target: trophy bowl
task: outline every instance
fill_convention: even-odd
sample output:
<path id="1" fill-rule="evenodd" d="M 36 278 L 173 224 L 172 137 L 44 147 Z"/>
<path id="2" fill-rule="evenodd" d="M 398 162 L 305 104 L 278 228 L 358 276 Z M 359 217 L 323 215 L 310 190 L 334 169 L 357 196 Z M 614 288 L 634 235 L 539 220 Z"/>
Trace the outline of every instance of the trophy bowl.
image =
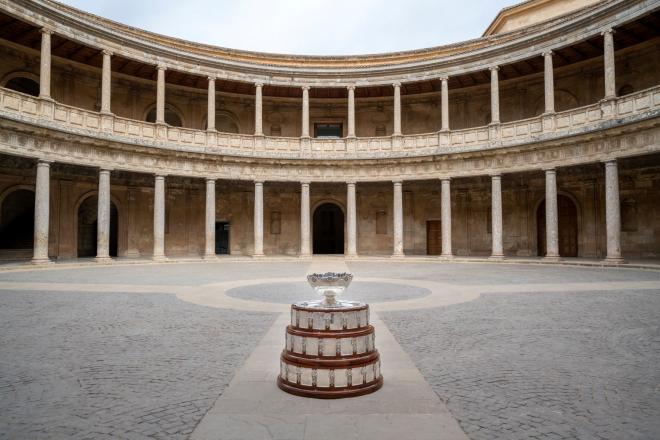
<path id="1" fill-rule="evenodd" d="M 353 279 L 353 275 L 349 273 L 343 273 L 327 272 L 325 273 L 314 273 L 307 276 L 308 283 L 312 286 L 317 293 L 324 298 L 321 304 L 324 306 L 332 307 L 338 305 L 336 297 L 345 291 Z"/>

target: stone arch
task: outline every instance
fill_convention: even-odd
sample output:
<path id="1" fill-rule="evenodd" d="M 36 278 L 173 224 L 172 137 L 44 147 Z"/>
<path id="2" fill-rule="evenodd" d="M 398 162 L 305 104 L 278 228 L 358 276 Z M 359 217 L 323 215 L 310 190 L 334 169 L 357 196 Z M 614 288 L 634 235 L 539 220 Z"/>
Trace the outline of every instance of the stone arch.
<path id="1" fill-rule="evenodd" d="M 315 204 L 312 210 L 312 245 L 314 254 L 344 254 L 345 246 L 345 209 L 335 200 L 322 200 Z"/>
<path id="2" fill-rule="evenodd" d="M 559 255 L 562 257 L 576 257 L 579 255 L 581 234 L 581 211 L 580 206 L 577 200 L 572 194 L 562 191 L 557 192 L 558 211 Z M 545 206 L 546 197 L 544 196 L 539 199 L 535 205 L 533 218 L 535 219 L 536 230 L 537 256 L 545 256 L 546 250 Z"/>
<path id="3" fill-rule="evenodd" d="M 223 133 L 232 133 L 237 134 L 241 133 L 240 125 L 239 120 L 234 113 L 227 110 L 217 110 L 216 113 L 216 131 Z M 204 129 L 207 129 L 208 125 L 208 116 L 206 116 L 204 120 Z"/>
<path id="4" fill-rule="evenodd" d="M 170 126 L 175 127 L 184 127 L 185 122 L 184 120 L 183 113 L 175 106 L 169 103 L 165 103 L 165 123 Z M 153 103 L 144 111 L 143 120 L 147 122 L 154 123 L 156 122 L 156 116 L 157 110 L 156 103 Z"/>
<path id="5" fill-rule="evenodd" d="M 554 93 L 555 103 L 555 111 L 558 112 L 566 111 L 578 107 L 579 103 L 577 97 L 572 93 L 564 89 L 555 89 Z M 545 110 L 545 96 L 541 95 L 536 101 L 535 108 L 535 115 L 541 115 Z"/>
<path id="6" fill-rule="evenodd" d="M 73 224 L 74 230 L 74 243 L 76 243 L 77 257 L 92 257 L 96 256 L 96 240 L 98 208 L 98 191 L 88 191 L 77 200 L 74 210 L 74 220 Z M 115 198 L 111 196 L 110 213 L 110 241 L 109 239 L 110 256 L 114 257 L 118 256 L 119 233 L 119 204 Z"/>
<path id="7" fill-rule="evenodd" d="M 15 185 L 4 191 L 0 196 L 0 249 L 23 250 L 32 250 L 34 241 L 34 216 L 35 198 L 34 187 L 27 185 Z"/>
<path id="8" fill-rule="evenodd" d="M 4 76 L 0 82 L 2 87 L 37 97 L 39 96 L 40 90 L 39 77 L 31 72 L 23 71 L 14 71 Z"/>

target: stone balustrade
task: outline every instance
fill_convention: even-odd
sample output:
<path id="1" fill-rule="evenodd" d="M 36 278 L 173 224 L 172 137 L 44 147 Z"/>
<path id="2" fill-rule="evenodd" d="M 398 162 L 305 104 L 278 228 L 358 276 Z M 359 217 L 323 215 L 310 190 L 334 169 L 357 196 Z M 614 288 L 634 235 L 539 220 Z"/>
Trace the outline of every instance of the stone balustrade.
<path id="1" fill-rule="evenodd" d="M 458 130 L 446 130 L 432 133 L 396 136 L 325 139 L 260 136 L 214 132 L 150 123 L 82 109 L 0 88 L 0 116 L 41 127 L 117 142 L 171 150 L 256 158 L 315 159 L 369 159 L 426 156 L 518 145 L 568 136 L 600 129 L 605 121 L 615 119 L 631 122 L 647 118 L 649 112 L 657 112 L 660 108 L 660 85 L 628 95 L 569 110 L 516 121 Z"/>

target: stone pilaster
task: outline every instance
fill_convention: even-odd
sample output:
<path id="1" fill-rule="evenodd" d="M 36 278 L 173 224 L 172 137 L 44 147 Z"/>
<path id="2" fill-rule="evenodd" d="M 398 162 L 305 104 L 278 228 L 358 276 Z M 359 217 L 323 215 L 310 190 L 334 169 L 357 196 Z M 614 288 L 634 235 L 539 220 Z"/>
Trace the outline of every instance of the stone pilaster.
<path id="1" fill-rule="evenodd" d="M 159 175 L 155 175 L 154 192 L 154 202 L 153 206 L 154 214 L 154 224 L 153 257 L 154 260 L 161 260 L 165 259 L 164 245 L 165 225 L 165 176 Z"/>
<path id="2" fill-rule="evenodd" d="M 620 203 L 619 197 L 618 166 L 616 160 L 613 160 L 605 162 L 605 193 L 606 225 L 607 247 L 607 260 L 613 262 L 623 262 L 620 243 L 621 235 Z"/>
<path id="3" fill-rule="evenodd" d="M 310 87 L 304 86 L 302 89 L 302 128 L 301 137 L 306 138 L 310 138 L 309 113 L 309 93 Z"/>
<path id="4" fill-rule="evenodd" d="M 441 223 L 442 245 L 442 249 L 441 256 L 446 257 L 452 257 L 453 254 L 452 249 L 452 234 L 451 227 L 452 229 L 451 220 L 451 194 L 450 179 L 441 179 Z"/>
<path id="5" fill-rule="evenodd" d="M 301 197 L 300 226 L 301 234 L 300 257 L 309 257 L 311 254 L 311 244 L 310 233 L 311 229 L 310 224 L 310 182 L 301 182 Z"/>
<path id="6" fill-rule="evenodd" d="M 52 31 L 43 27 L 41 30 L 41 45 L 40 68 L 40 98 L 51 99 L 51 92 L 50 88 L 51 84 L 51 39 Z"/>
<path id="7" fill-rule="evenodd" d="M 263 181 L 255 181 L 254 198 L 254 249 L 253 256 L 259 257 L 264 255 L 263 248 L 263 231 L 264 227 L 263 222 Z"/>
<path id="8" fill-rule="evenodd" d="M 215 190 L 216 186 L 216 181 L 212 178 L 206 178 L 206 192 L 205 215 L 205 247 L 204 258 L 216 258 L 215 245 L 215 241 L 216 203 L 216 194 Z"/>
<path id="9" fill-rule="evenodd" d="M 403 256 L 403 208 L 402 185 L 402 181 L 393 181 L 393 195 L 394 193 L 393 202 L 393 256 Z"/>
<path id="10" fill-rule="evenodd" d="M 553 51 L 548 51 L 543 53 L 544 61 L 544 86 L 545 108 L 545 114 L 553 114 L 555 111 L 554 86 L 553 57 Z"/>
<path id="11" fill-rule="evenodd" d="M 165 77 L 166 67 L 159 65 L 157 68 L 157 88 L 156 121 L 157 124 L 165 124 Z"/>
<path id="12" fill-rule="evenodd" d="M 492 234 L 492 249 L 491 258 L 499 259 L 504 257 L 503 248 L 503 235 L 502 204 L 501 181 L 501 175 L 493 175 L 491 178 L 491 202 L 492 210 L 491 214 L 492 224 L 491 230 Z"/>
<path id="13" fill-rule="evenodd" d="M 96 260 L 100 262 L 107 261 L 110 259 L 109 251 L 110 233 L 111 188 L 111 184 L 110 180 L 111 174 L 110 170 L 106 169 L 99 169 L 98 199 L 97 226 L 97 249 Z"/>
<path id="14" fill-rule="evenodd" d="M 348 128 L 347 137 L 352 138 L 356 137 L 355 122 L 355 86 L 347 86 L 348 94 Z"/>
<path id="15" fill-rule="evenodd" d="M 556 169 L 549 169 L 545 171 L 546 183 L 546 209 L 545 213 L 546 219 L 546 254 L 545 258 L 554 260 L 559 259 L 558 234 L 558 203 L 557 194 L 556 173 Z"/>
<path id="16" fill-rule="evenodd" d="M 499 124 L 500 122 L 499 92 L 499 85 L 498 76 L 499 66 L 494 66 L 490 68 L 491 78 L 491 124 Z"/>
<path id="17" fill-rule="evenodd" d="M 449 131 L 449 118 L 448 89 L 448 77 L 442 77 L 441 80 L 441 131 Z"/>
<path id="18" fill-rule="evenodd" d="M 604 46 L 604 76 L 605 94 L 604 99 L 612 99 L 616 97 L 615 63 L 614 48 L 613 33 L 614 33 L 613 29 L 608 29 L 602 33 Z"/>
<path id="19" fill-rule="evenodd" d="M 263 108 L 262 95 L 263 83 L 256 83 L 255 86 L 255 133 L 254 131 L 255 136 L 263 136 L 263 123 L 262 114 Z"/>
<path id="20" fill-rule="evenodd" d="M 347 182 L 347 233 L 348 237 L 347 248 L 347 256 L 352 257 L 357 256 L 357 222 L 356 199 L 356 182 Z"/>
<path id="21" fill-rule="evenodd" d="M 215 123 L 216 105 L 216 91 L 215 87 L 216 83 L 216 79 L 215 76 L 209 76 L 208 79 L 207 104 L 207 131 L 215 131 L 216 129 Z"/>
<path id="22" fill-rule="evenodd" d="M 103 50 L 102 53 L 103 57 L 102 66 L 101 97 L 101 113 L 107 114 L 111 114 L 111 82 L 112 78 L 111 73 L 111 61 L 112 53 L 107 50 Z"/>
<path id="23" fill-rule="evenodd" d="M 394 111 L 393 132 L 393 136 L 402 136 L 401 123 L 401 83 L 393 83 L 394 93 Z"/>
<path id="24" fill-rule="evenodd" d="M 46 263 L 50 261 L 48 256 L 49 236 L 49 223 L 50 179 L 50 162 L 41 161 L 37 163 L 35 190 L 34 242 L 32 263 Z"/>

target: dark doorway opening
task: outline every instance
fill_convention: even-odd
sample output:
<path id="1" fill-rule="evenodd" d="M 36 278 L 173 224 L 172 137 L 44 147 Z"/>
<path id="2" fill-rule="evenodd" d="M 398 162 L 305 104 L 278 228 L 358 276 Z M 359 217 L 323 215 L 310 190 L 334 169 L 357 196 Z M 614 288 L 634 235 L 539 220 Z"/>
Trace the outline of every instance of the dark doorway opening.
<path id="1" fill-rule="evenodd" d="M 427 220 L 427 226 L 426 230 L 427 234 L 427 255 L 440 255 L 442 250 L 441 220 Z"/>
<path id="2" fill-rule="evenodd" d="M 29 250 L 33 249 L 34 231 L 34 218 L 35 196 L 33 191 L 25 189 L 18 189 L 6 196 L 2 204 L 0 215 L 0 249 L 9 249 L 16 250 L 20 249 Z"/>
<path id="3" fill-rule="evenodd" d="M 336 205 L 332 203 L 325 203 L 316 208 L 313 218 L 313 254 L 344 254 L 344 216 L 342 210 Z"/>
<path id="4" fill-rule="evenodd" d="M 563 257 L 578 257 L 578 231 L 577 208 L 574 202 L 568 197 L 564 195 L 558 195 L 558 233 L 559 255 Z M 537 226 L 538 256 L 545 256 L 547 251 L 546 240 L 546 223 L 545 212 L 546 202 L 544 198 L 537 210 Z"/>
<path id="5" fill-rule="evenodd" d="M 229 254 L 229 240 L 230 222 L 215 222 L 215 254 Z"/>
<path id="6" fill-rule="evenodd" d="M 77 253 L 78 257 L 95 257 L 97 254 L 98 203 L 97 196 L 90 196 L 84 200 L 79 207 L 78 212 L 78 222 Z M 118 252 L 118 211 L 115 204 L 111 201 L 110 208 L 110 224 L 109 253 L 111 257 L 116 257 Z"/>

